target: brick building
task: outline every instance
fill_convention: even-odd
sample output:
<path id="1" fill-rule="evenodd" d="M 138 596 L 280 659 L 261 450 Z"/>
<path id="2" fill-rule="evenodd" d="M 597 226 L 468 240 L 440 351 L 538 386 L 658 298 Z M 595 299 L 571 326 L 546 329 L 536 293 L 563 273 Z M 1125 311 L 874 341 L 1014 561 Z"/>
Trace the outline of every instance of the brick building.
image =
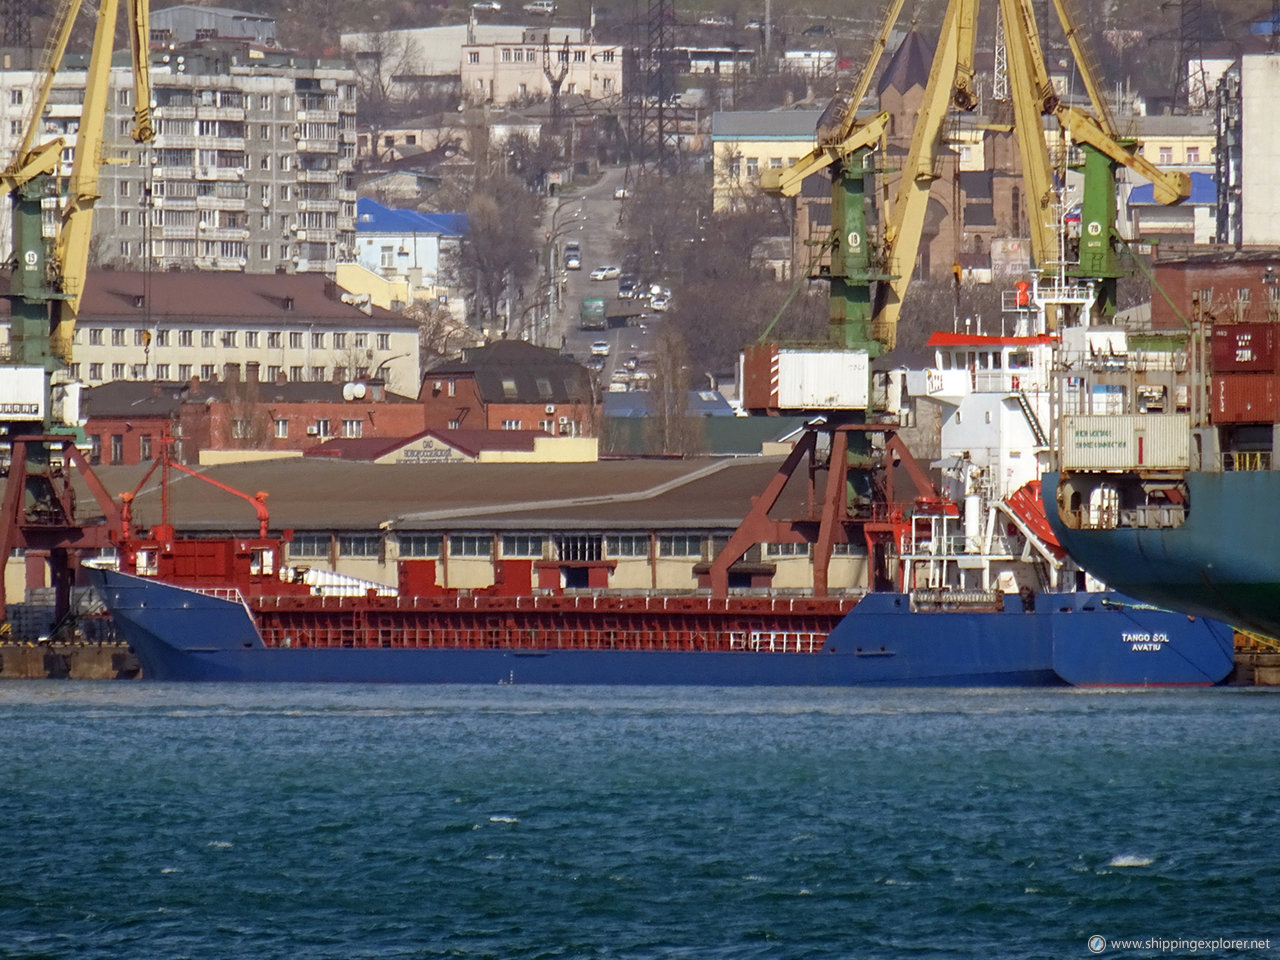
<path id="1" fill-rule="evenodd" d="M 541 430 L 553 436 L 598 436 L 601 413 L 598 391 L 587 368 L 551 349 L 534 346 L 523 341 L 505 340 L 466 350 L 461 360 L 446 362 L 426 372 L 419 397 L 424 407 L 427 430 Z"/>
<path id="2" fill-rule="evenodd" d="M 415 399 L 390 393 L 379 381 L 344 383 L 265 383 L 232 377 L 212 384 L 195 380 L 186 384 L 116 382 L 86 391 L 84 409 L 91 460 L 96 463 L 136 465 L 159 457 L 161 440 L 165 430 L 174 438 L 173 458 L 179 462 L 200 463 L 202 453 L 305 453 L 335 438 L 400 438 L 421 433 L 424 425 L 424 407 Z"/>

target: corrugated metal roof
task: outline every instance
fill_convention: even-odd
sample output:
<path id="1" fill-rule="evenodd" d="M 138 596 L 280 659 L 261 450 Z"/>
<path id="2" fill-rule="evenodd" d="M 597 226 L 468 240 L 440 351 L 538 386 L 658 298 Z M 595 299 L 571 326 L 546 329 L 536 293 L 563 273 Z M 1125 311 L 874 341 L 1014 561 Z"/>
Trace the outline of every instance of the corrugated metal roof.
<path id="1" fill-rule="evenodd" d="M 1191 173 L 1191 194 L 1187 202 L 1194 204 L 1217 204 L 1217 186 L 1215 178 L 1211 175 L 1202 173 Z M 1129 205 L 1146 204 L 1155 204 L 1154 193 L 1154 186 L 1149 183 L 1141 183 L 1133 188 L 1128 199 Z"/>
<path id="2" fill-rule="evenodd" d="M 774 110 L 770 111 L 738 111 L 714 113 L 712 117 L 712 139 L 795 139 L 816 140 L 816 125 L 822 111 L 806 110 Z"/>
<path id="3" fill-rule="evenodd" d="M 462 237 L 466 235 L 468 222 L 466 213 L 427 213 L 411 210 L 389 208 L 365 196 L 357 199 L 357 233 L 406 235 L 419 234 L 437 234 L 448 237 Z"/>
<path id="4" fill-rule="evenodd" d="M 428 464 L 407 466 L 310 459 L 222 465 L 200 469 L 203 474 L 244 492 L 267 491 L 272 530 L 376 530 L 386 524 L 405 529 L 524 529 L 563 530 L 732 528 L 741 520 L 779 467 L 779 458 L 750 457 L 741 459 L 623 460 L 565 464 Z M 246 502 L 195 478 L 174 473 L 170 486 L 170 517 L 179 531 L 195 533 L 250 533 L 256 529 L 256 514 Z M 134 502 L 134 515 L 140 526 L 159 523 L 159 480 L 153 476 Z M 147 467 L 103 466 L 96 472 L 109 491 L 133 490 Z M 82 486 L 80 501 L 85 519 L 98 516 L 93 499 Z M 803 496 L 797 489 L 785 495 L 783 510 L 801 510 Z"/>
<path id="5" fill-rule="evenodd" d="M 586 367 L 552 349 L 540 347 L 518 340 L 499 340 L 486 345 L 465 350 L 461 360 L 451 360 L 430 369 L 426 375 L 432 378 L 453 375 L 474 375 L 483 402 L 532 403 L 587 403 L 592 396 L 589 372 Z"/>
<path id="6" fill-rule="evenodd" d="M 122 416 L 163 415 L 176 411 L 184 402 L 211 399 L 222 401 L 234 390 L 236 400 L 263 403 L 346 403 L 343 383 L 329 381 L 276 383 L 272 382 L 232 383 L 224 381 L 198 382 L 193 390 L 192 384 L 171 382 L 113 381 L 84 390 L 85 410 L 89 416 Z M 385 391 L 383 400 L 377 403 L 418 404 L 418 399 Z M 363 407 L 375 402 L 366 398 L 360 402 Z"/>
<path id="7" fill-rule="evenodd" d="M 286 324 L 318 323 L 349 329 L 413 328 L 414 324 L 401 315 L 373 305 L 368 313 L 339 299 L 345 291 L 320 274 L 249 274 L 229 271 L 145 272 L 94 270 L 87 274 L 79 315 L 80 326 L 90 325 L 97 319 L 121 318 L 135 322 L 163 318 L 167 322 L 256 321 L 275 330 Z M 9 301 L 0 298 L 0 316 L 9 314 Z M 8 276 L 2 279 L 7 293 Z"/>

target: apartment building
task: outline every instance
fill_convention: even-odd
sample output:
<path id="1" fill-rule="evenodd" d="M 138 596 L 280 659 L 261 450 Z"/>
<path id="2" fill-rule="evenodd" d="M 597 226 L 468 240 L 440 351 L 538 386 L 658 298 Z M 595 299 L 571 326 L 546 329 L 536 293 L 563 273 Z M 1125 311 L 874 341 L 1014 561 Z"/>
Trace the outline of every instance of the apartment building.
<path id="1" fill-rule="evenodd" d="M 152 52 L 155 142 L 141 146 L 129 139 L 134 109 L 131 70 L 123 66 L 110 71 L 110 111 L 105 129 L 99 199 L 96 203 L 92 263 L 127 270 L 225 270 L 252 273 L 333 273 L 337 263 L 354 255 L 356 195 L 352 172 L 356 148 L 356 74 L 338 62 L 309 60 L 239 42 L 219 41 Z M 71 168 L 85 82 L 85 62 L 70 57 L 56 79 L 40 135 L 65 138 L 64 169 Z M 33 98 L 33 71 L 4 71 L 0 77 L 9 94 L 0 97 L 0 154 L 9 157 L 19 144 Z M 0 248 L 9 251 L 8 222 L 0 235 Z"/>

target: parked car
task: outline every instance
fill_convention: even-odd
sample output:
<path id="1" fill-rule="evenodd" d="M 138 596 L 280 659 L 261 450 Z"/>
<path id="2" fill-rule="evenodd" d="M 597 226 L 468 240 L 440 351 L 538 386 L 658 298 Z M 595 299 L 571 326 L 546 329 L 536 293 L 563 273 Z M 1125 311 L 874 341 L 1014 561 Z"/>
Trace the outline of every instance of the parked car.
<path id="1" fill-rule="evenodd" d="M 668 309 L 669 303 L 669 297 L 660 294 L 652 297 L 650 301 L 651 308 L 656 312 L 664 312 Z"/>
<path id="2" fill-rule="evenodd" d="M 557 10 L 556 4 L 550 0 L 532 0 L 522 6 L 524 11 L 533 14 L 551 16 L 555 14 Z"/>
<path id="3" fill-rule="evenodd" d="M 699 24 L 704 26 L 721 27 L 731 26 L 732 22 L 729 17 L 720 15 L 703 15 L 699 20 Z"/>
<path id="4" fill-rule="evenodd" d="M 833 33 L 828 27 L 822 24 L 814 24 L 802 31 L 802 35 L 807 36 L 828 36 Z"/>
<path id="5" fill-rule="evenodd" d="M 612 265 L 601 265 L 590 272 L 590 280 L 604 280 L 617 279 L 621 272 L 619 267 Z"/>
<path id="6" fill-rule="evenodd" d="M 471 10 L 478 12 L 501 12 L 501 3 L 496 0 L 479 0 L 471 4 Z"/>
<path id="7" fill-rule="evenodd" d="M 629 190 L 625 186 L 616 188 L 613 195 L 615 200 L 622 200 L 629 197 Z"/>

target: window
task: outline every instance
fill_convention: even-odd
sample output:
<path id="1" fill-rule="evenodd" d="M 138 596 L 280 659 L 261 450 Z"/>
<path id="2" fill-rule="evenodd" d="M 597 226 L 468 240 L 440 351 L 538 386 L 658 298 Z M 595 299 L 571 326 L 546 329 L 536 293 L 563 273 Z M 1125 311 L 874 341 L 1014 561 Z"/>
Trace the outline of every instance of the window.
<path id="1" fill-rule="evenodd" d="M 614 62 L 615 56 L 615 51 L 611 49 L 601 52 L 601 62 L 610 63 Z"/>
<path id="2" fill-rule="evenodd" d="M 390 334 L 381 333 L 377 335 L 377 349 L 382 350 L 390 350 Z"/>
<path id="3" fill-rule="evenodd" d="M 331 437 L 331 424 L 329 418 L 318 418 L 315 423 L 316 433 L 319 437 L 326 438 Z"/>
<path id="4" fill-rule="evenodd" d="M 300 365 L 291 365 L 289 369 L 289 382 L 303 382 L 303 367 Z"/>
<path id="5" fill-rule="evenodd" d="M 694 534 L 665 534 L 658 537 L 658 550 L 659 556 L 670 557 L 696 557 L 701 555 L 701 536 Z"/>
<path id="6" fill-rule="evenodd" d="M 468 64 L 477 64 L 480 62 L 479 53 L 478 51 L 468 51 Z"/>
<path id="7" fill-rule="evenodd" d="M 809 555 L 810 547 L 809 543 L 767 543 L 766 548 L 766 555 L 770 557 L 805 557 Z"/>
<path id="8" fill-rule="evenodd" d="M 179 347 L 189 347 L 193 346 L 193 331 L 189 329 L 184 329 L 179 331 L 178 342 Z"/>
<path id="9" fill-rule="evenodd" d="M 1200 151 L 1198 146 L 1189 146 L 1186 150 L 1186 162 L 1189 164 L 1196 164 L 1200 163 Z"/>
<path id="10" fill-rule="evenodd" d="M 221 338 L 221 345 L 225 348 L 233 348 L 237 346 L 237 331 L 223 331 Z"/>
<path id="11" fill-rule="evenodd" d="M 522 430 L 522 421 L 517 419 L 509 419 L 501 421 L 500 429 L 505 430 Z"/>
<path id="12" fill-rule="evenodd" d="M 201 332 L 201 346 L 205 348 L 209 348 L 215 345 L 214 331 L 210 330 L 205 330 Z"/>
<path id="13" fill-rule="evenodd" d="M 509 48 L 505 48 L 501 50 L 501 62 L 512 62 L 512 50 Z"/>
<path id="14" fill-rule="evenodd" d="M 154 459 L 153 454 L 153 438 L 150 434 L 145 434 L 140 437 L 140 459 L 143 461 L 150 461 Z"/>
<path id="15" fill-rule="evenodd" d="M 119 328 L 111 330 L 111 346 L 126 346 L 126 330 Z"/>
<path id="16" fill-rule="evenodd" d="M 293 540 L 289 545 L 289 554 L 291 558 L 297 557 L 322 558 L 328 557 L 330 545 L 330 538 L 328 534 L 306 533 L 295 533 Z"/>
<path id="17" fill-rule="evenodd" d="M 606 550 L 611 557 L 647 557 L 649 553 L 650 538 L 645 535 L 611 535 L 606 538 Z"/>
<path id="18" fill-rule="evenodd" d="M 335 332 L 333 335 L 333 348 L 336 350 L 340 350 L 345 349 L 346 344 L 345 340 L 346 336 L 345 332 Z"/>
<path id="19" fill-rule="evenodd" d="M 170 372 L 171 368 L 169 364 L 156 364 L 156 380 L 166 381 L 170 379 Z"/>
<path id="20" fill-rule="evenodd" d="M 130 211 L 124 210 L 119 212 L 119 218 L 118 216 L 119 225 L 125 227 L 129 226 L 130 219 L 129 212 Z"/>
<path id="21" fill-rule="evenodd" d="M 103 364 L 99 362 L 100 363 L 90 363 L 89 368 L 89 379 L 93 381 L 102 379 Z"/>
<path id="22" fill-rule="evenodd" d="M 91 328 L 89 332 L 89 341 L 90 345 L 103 345 L 104 341 L 103 328 Z"/>
<path id="23" fill-rule="evenodd" d="M 380 536 L 376 534 L 341 534 L 338 538 L 338 556 L 347 557 L 378 558 L 380 551 Z"/>
<path id="24" fill-rule="evenodd" d="M 213 364 L 201 364 L 201 380 L 208 382 L 212 382 L 215 378 L 216 374 L 215 372 L 216 368 Z"/>
<path id="25" fill-rule="evenodd" d="M 573 60 L 577 63 L 584 63 L 586 59 L 586 51 L 581 49 L 573 51 Z"/>
<path id="26" fill-rule="evenodd" d="M 162 329 L 156 332 L 155 339 L 155 343 L 157 347 L 168 347 L 170 344 L 170 330 Z"/>
<path id="27" fill-rule="evenodd" d="M 1168 165 L 1173 163 L 1173 151 L 1172 147 L 1162 147 L 1159 148 L 1158 154 L 1159 158 L 1158 163 L 1161 165 Z"/>
<path id="28" fill-rule="evenodd" d="M 112 434 L 110 442 L 110 463 L 115 464 L 122 463 L 124 458 L 123 449 L 123 435 L 119 434 Z"/>
<path id="29" fill-rule="evenodd" d="M 322 332 L 312 332 L 312 349 L 323 349 L 325 345 L 325 334 Z"/>
<path id="30" fill-rule="evenodd" d="M 282 371 L 281 365 L 269 365 L 267 368 L 267 382 L 271 383 L 275 383 L 279 381 Z"/>
<path id="31" fill-rule="evenodd" d="M 245 338 L 245 347 L 251 349 L 255 349 L 259 347 L 259 333 L 256 331 L 246 331 Z"/>
<path id="32" fill-rule="evenodd" d="M 126 180 L 120 180 L 118 183 L 118 196 L 122 197 L 126 197 L 130 196 L 130 182 Z"/>
<path id="33" fill-rule="evenodd" d="M 147 379 L 146 364 L 132 364 L 130 368 L 129 378 L 133 380 L 143 380 Z"/>
<path id="34" fill-rule="evenodd" d="M 518 394 L 517 384 L 514 378 L 504 378 L 500 381 L 505 399 L 515 399 Z"/>
<path id="35" fill-rule="evenodd" d="M 772 169 L 781 169 L 783 166 L 783 158 L 779 157 L 771 157 L 769 160 L 769 167 Z"/>
<path id="36" fill-rule="evenodd" d="M 746 157 L 746 176 L 753 179 L 757 177 L 759 168 L 758 158 L 754 157 Z"/>
<path id="37" fill-rule="evenodd" d="M 282 345 L 282 333 L 277 331 L 278 332 L 268 332 L 267 337 L 267 348 L 279 349 Z"/>
<path id="38" fill-rule="evenodd" d="M 298 331 L 292 331 L 289 336 L 289 345 L 291 349 L 303 349 L 303 334 Z"/>
<path id="39" fill-rule="evenodd" d="M 428 534 L 407 534 L 403 533 L 398 536 L 399 550 L 400 557 L 417 558 L 440 557 L 442 539 L 440 535 Z"/>
<path id="40" fill-rule="evenodd" d="M 449 555 L 457 557 L 490 557 L 492 553 L 492 538 L 488 536 L 474 535 L 450 535 L 449 540 Z"/>
<path id="41" fill-rule="evenodd" d="M 529 558 L 540 559 L 543 555 L 543 549 L 544 537 L 536 535 L 519 534 L 503 535 L 501 547 L 502 556 L 506 558 Z"/>
<path id="42" fill-rule="evenodd" d="M 179 381 L 186 382 L 191 380 L 192 374 L 192 364 L 179 364 L 178 369 L 179 374 L 178 377 Z"/>
<path id="43" fill-rule="evenodd" d="M 358 438 L 362 436 L 362 419 L 353 418 L 351 419 L 344 419 L 342 422 L 342 436 L 346 438 Z"/>
<path id="44" fill-rule="evenodd" d="M 322 366 L 313 366 L 311 369 L 311 378 L 312 382 L 324 382 L 326 379 L 326 367 Z"/>
<path id="45" fill-rule="evenodd" d="M 250 435 L 250 420 L 243 418 L 236 418 L 232 420 L 232 439 L 247 439 Z"/>
<path id="46" fill-rule="evenodd" d="M 286 419 L 276 419 L 274 422 L 274 436 L 278 439 L 287 439 L 289 432 L 289 421 Z"/>
<path id="47" fill-rule="evenodd" d="M 113 363 L 111 366 L 111 375 L 113 380 L 122 380 L 125 376 L 125 363 Z"/>
<path id="48" fill-rule="evenodd" d="M 366 333 L 358 332 L 354 334 L 354 346 L 359 349 L 367 348 L 368 334 Z"/>

